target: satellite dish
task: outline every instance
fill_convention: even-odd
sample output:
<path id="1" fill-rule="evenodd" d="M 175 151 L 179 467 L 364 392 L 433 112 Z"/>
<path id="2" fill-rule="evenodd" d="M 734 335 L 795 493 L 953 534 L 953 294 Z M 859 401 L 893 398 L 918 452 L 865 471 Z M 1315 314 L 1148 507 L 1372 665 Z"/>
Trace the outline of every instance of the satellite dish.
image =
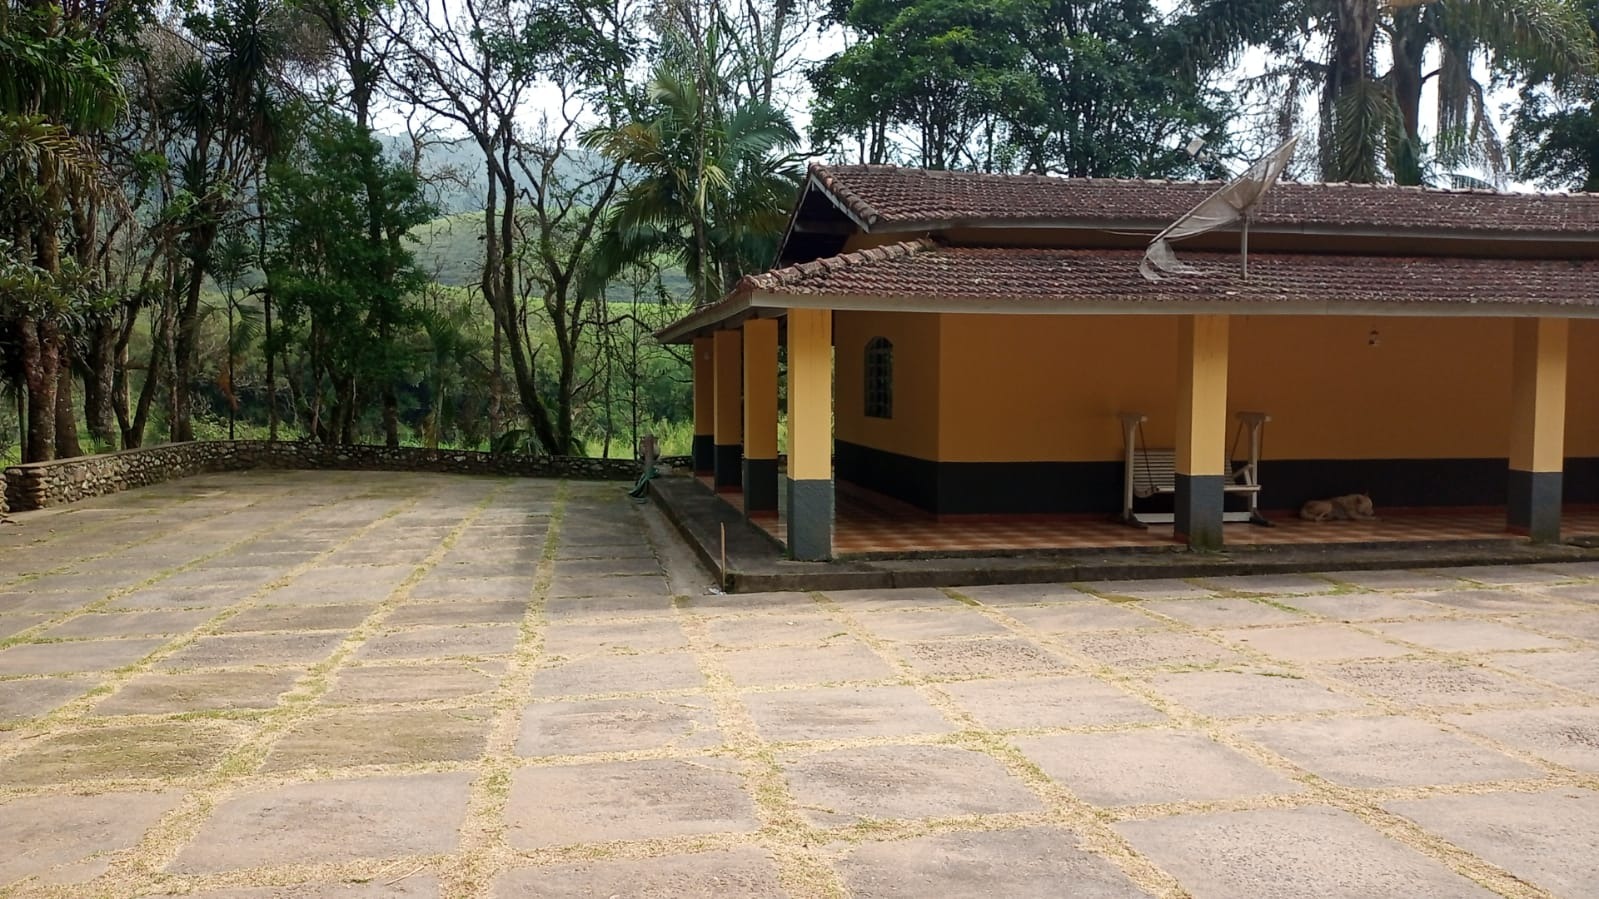
<path id="1" fill-rule="evenodd" d="M 1199 270 L 1181 262 L 1171 249 L 1170 242 L 1223 228 L 1235 222 L 1241 222 L 1241 253 L 1243 278 L 1248 278 L 1248 226 L 1254 210 L 1287 166 L 1298 141 L 1298 135 L 1292 137 L 1207 198 L 1156 236 L 1151 243 L 1140 266 L 1140 272 L 1145 279 L 1152 281 L 1164 280 L 1164 274 L 1199 274 Z"/>

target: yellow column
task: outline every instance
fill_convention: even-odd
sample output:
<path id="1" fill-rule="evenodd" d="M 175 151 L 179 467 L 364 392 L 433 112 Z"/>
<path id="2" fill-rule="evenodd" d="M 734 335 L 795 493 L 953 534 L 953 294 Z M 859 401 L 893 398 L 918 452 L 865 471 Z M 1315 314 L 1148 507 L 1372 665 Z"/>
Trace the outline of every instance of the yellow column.
<path id="1" fill-rule="evenodd" d="M 777 420 L 778 322 L 774 319 L 751 319 L 743 325 L 743 451 L 742 474 L 744 509 L 746 513 L 773 512 L 778 510 Z"/>
<path id="2" fill-rule="evenodd" d="M 741 484 L 742 398 L 742 338 L 738 330 L 721 330 L 713 334 L 714 358 L 714 482 L 717 489 L 736 488 Z"/>
<path id="3" fill-rule="evenodd" d="M 1217 549 L 1223 545 L 1222 525 L 1226 468 L 1225 452 L 1229 318 L 1221 315 L 1183 316 L 1179 326 L 1179 359 L 1176 434 L 1175 534 L 1195 549 Z"/>
<path id="4" fill-rule="evenodd" d="M 694 423 L 693 441 L 691 451 L 695 474 L 711 474 L 714 470 L 714 346 L 713 337 L 695 337 L 692 343 Z"/>
<path id="5" fill-rule="evenodd" d="M 1509 530 L 1530 536 L 1535 542 L 1559 542 L 1563 485 L 1564 433 L 1569 333 L 1569 322 L 1563 318 L 1516 319 L 1513 338 L 1511 443 L 1507 517 Z"/>
<path id="6" fill-rule="evenodd" d="M 787 539 L 790 558 L 802 560 L 823 560 L 831 558 L 834 505 L 832 458 L 833 368 L 831 311 L 794 309 L 787 314 L 788 414 L 789 442 L 788 467 Z"/>

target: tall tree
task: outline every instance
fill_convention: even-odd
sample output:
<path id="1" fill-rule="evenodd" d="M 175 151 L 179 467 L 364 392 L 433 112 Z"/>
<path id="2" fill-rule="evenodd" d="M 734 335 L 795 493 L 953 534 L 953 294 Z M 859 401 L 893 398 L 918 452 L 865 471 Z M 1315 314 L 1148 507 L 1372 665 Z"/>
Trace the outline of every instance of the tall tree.
<path id="1" fill-rule="evenodd" d="M 1541 70 L 1534 67 L 1520 95 L 1514 116 L 1510 144 L 1513 169 L 1517 177 L 1550 188 L 1576 189 L 1590 192 L 1599 191 L 1599 72 L 1565 72 Z M 1581 0 L 1589 40 L 1599 42 L 1599 0 Z"/>

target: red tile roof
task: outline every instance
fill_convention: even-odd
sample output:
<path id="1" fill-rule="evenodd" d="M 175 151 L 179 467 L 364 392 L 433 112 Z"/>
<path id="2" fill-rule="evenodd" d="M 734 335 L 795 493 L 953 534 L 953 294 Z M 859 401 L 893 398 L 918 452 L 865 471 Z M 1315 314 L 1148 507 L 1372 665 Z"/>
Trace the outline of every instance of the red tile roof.
<path id="1" fill-rule="evenodd" d="M 1219 187 L 1219 183 L 1105 179 L 1073 179 L 1031 175 L 990 175 L 881 166 L 813 166 L 810 178 L 870 231 L 901 230 L 967 224 L 1104 223 L 1159 228 L 1182 215 Z M 1338 230 L 1544 234 L 1573 237 L 1599 233 L 1599 194 L 1523 194 L 1478 190 L 1446 190 L 1380 185 L 1280 183 L 1271 190 L 1254 220 L 1264 228 L 1322 228 Z"/>
<path id="2" fill-rule="evenodd" d="M 736 298 L 757 292 L 775 296 L 838 296 L 893 300 L 1002 301 L 1015 304 L 1213 302 L 1220 304 L 1317 303 L 1449 304 L 1529 304 L 1568 307 L 1599 307 L 1599 260 L 1553 260 L 1251 253 L 1249 281 L 1241 280 L 1238 254 L 1176 250 L 1179 259 L 1201 270 L 1202 274 L 1172 276 L 1154 283 L 1139 273 L 1141 250 L 945 247 L 923 238 L 806 263 L 743 279 L 733 293 Z"/>

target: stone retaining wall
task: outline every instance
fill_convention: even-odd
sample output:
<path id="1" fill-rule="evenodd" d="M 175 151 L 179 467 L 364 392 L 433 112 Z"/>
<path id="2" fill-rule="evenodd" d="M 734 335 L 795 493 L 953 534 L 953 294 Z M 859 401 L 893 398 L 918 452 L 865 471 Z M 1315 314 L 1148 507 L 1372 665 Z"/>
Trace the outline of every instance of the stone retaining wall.
<path id="1" fill-rule="evenodd" d="M 640 465 L 632 460 L 514 455 L 404 447 L 341 446 L 304 442 L 232 441 L 194 441 L 5 468 L 2 510 L 23 511 L 48 507 L 205 472 L 268 469 L 406 471 L 631 481 L 639 475 Z"/>

